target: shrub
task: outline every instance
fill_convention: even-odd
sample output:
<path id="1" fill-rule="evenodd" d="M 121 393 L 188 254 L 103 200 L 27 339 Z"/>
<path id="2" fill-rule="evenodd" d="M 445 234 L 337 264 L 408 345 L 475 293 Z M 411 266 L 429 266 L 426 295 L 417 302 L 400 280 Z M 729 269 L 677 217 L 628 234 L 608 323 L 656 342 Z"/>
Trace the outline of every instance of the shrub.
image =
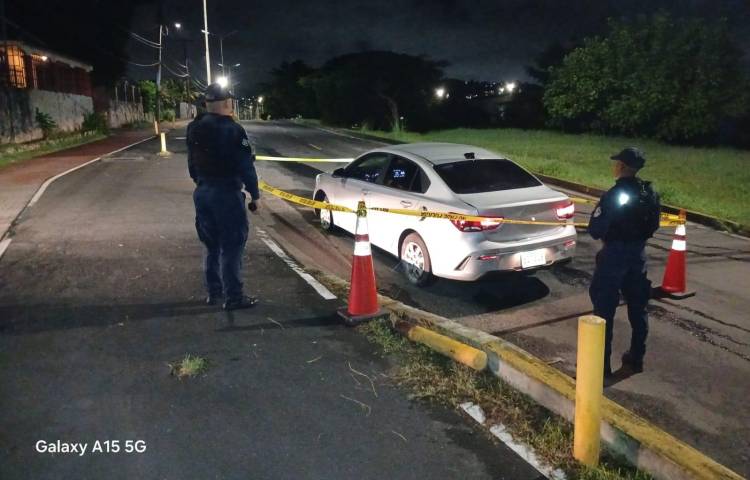
<path id="1" fill-rule="evenodd" d="M 161 113 L 161 121 L 173 122 L 175 119 L 175 111 L 170 109 L 163 109 Z"/>
<path id="2" fill-rule="evenodd" d="M 85 115 L 82 127 L 83 132 L 90 132 L 107 133 L 109 130 L 105 116 L 100 113 L 92 112 Z"/>
<path id="3" fill-rule="evenodd" d="M 43 133 L 43 138 L 49 138 L 50 136 L 58 127 L 56 123 L 49 114 L 45 113 L 41 111 L 37 108 L 35 112 L 35 119 L 37 123 L 41 129 Z"/>

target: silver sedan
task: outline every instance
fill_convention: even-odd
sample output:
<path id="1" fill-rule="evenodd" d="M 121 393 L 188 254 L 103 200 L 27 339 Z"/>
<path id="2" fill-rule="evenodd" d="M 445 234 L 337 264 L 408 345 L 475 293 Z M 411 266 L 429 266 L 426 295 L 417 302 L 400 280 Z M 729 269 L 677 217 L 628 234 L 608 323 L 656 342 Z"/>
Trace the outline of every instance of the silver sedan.
<path id="1" fill-rule="evenodd" d="M 420 286 L 428 284 L 436 277 L 473 281 L 490 272 L 534 269 L 572 258 L 575 250 L 577 234 L 572 222 L 575 206 L 567 196 L 546 186 L 534 176 L 504 156 L 474 146 L 444 143 L 417 143 L 383 147 L 365 153 L 343 168 L 317 175 L 314 198 L 355 209 L 359 200 L 365 200 L 367 206 L 420 211 L 447 212 L 486 217 L 483 221 L 459 221 L 401 215 L 369 210 L 367 216 L 370 240 L 374 245 L 400 258 L 408 281 Z M 317 210 L 322 226 L 326 231 L 338 227 L 351 233 L 355 230 L 356 216 L 350 213 Z M 499 222 L 497 218 L 560 222 L 560 225 L 520 225 Z"/>

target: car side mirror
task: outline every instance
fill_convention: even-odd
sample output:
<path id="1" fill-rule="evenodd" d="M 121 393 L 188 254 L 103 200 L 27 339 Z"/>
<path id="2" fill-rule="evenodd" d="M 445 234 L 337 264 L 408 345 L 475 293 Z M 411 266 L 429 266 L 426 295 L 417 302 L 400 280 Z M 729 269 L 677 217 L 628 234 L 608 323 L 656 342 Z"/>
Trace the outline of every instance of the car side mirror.
<path id="1" fill-rule="evenodd" d="M 332 174 L 333 177 L 345 177 L 345 169 L 343 168 L 338 168 L 334 170 Z"/>

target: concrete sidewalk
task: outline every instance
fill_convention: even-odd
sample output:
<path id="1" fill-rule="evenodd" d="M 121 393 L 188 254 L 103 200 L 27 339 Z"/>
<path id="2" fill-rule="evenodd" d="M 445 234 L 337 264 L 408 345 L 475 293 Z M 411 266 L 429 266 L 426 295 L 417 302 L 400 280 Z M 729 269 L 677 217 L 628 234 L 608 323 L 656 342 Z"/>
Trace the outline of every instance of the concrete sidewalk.
<path id="1" fill-rule="evenodd" d="M 153 130 L 120 130 L 101 140 L 11 164 L 0 169 L 0 239 L 6 236 L 15 220 L 46 180 L 66 171 L 79 166 L 110 152 L 143 140 L 153 136 Z"/>

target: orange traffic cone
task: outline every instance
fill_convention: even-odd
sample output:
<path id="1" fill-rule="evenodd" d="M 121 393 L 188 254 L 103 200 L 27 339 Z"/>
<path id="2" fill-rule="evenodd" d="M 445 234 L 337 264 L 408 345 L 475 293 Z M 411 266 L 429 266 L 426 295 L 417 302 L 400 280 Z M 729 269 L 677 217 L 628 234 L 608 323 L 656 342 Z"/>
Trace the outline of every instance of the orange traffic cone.
<path id="1" fill-rule="evenodd" d="M 342 317 L 347 325 L 355 325 L 371 319 L 388 315 L 385 311 L 380 308 L 377 302 L 376 284 L 367 224 L 367 212 L 364 200 L 358 203 L 355 233 L 355 245 L 352 266 L 351 283 L 348 306 L 338 310 L 338 314 Z"/>
<path id="2" fill-rule="evenodd" d="M 688 291 L 686 285 L 686 228 L 684 220 L 676 229 L 661 286 L 656 288 L 658 291 L 656 296 L 677 299 L 687 298 L 695 295 L 695 291 Z M 681 210 L 680 217 L 685 220 L 685 212 Z"/>

